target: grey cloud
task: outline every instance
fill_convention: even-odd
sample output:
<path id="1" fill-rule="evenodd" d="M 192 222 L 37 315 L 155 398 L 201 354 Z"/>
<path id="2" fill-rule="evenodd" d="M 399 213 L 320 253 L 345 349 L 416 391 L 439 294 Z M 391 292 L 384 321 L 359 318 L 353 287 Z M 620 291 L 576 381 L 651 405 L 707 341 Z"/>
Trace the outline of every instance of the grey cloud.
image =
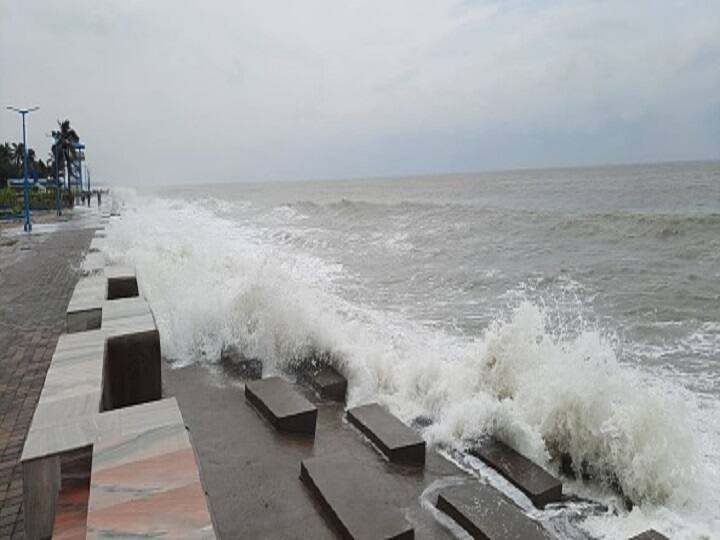
<path id="1" fill-rule="evenodd" d="M 323 0 L 296 2 L 249 2 L 170 0 L 113 2 L 109 0 L 32 1 L 0 0 L 0 100 L 9 104 L 38 104 L 43 108 L 30 123 L 31 144 L 41 149 L 48 145 L 44 137 L 57 118 L 70 118 L 87 143 L 89 162 L 96 178 L 128 183 L 253 180 L 402 174 L 417 172 L 462 171 L 503 167 L 719 157 L 718 125 L 720 106 L 720 3 L 659 1 L 473 2 L 440 1 L 346 2 Z M 0 117 L 0 138 L 16 140 L 20 131 L 17 120 L 8 113 Z"/>

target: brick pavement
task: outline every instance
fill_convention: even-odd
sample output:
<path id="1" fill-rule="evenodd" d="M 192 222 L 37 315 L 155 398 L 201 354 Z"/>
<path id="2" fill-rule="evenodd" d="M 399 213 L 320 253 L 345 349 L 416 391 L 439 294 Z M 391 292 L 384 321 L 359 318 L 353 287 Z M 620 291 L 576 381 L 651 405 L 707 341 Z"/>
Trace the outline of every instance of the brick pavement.
<path id="1" fill-rule="evenodd" d="M 24 442 L 58 338 L 64 329 L 65 310 L 79 276 L 78 269 L 83 252 L 87 250 L 94 231 L 86 229 L 55 232 L 42 242 L 34 241 L 32 251 L 0 272 L 0 540 L 24 538 L 22 500 L 22 468 L 19 462 Z"/>

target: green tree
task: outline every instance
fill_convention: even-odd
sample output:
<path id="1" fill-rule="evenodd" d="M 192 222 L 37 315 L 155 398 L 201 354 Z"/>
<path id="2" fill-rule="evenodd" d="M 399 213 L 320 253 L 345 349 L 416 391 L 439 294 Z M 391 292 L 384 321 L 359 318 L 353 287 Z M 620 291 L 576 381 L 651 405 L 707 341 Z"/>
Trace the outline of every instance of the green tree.
<path id="1" fill-rule="evenodd" d="M 3 188 L 7 186 L 7 180 L 14 175 L 15 169 L 13 162 L 12 146 L 7 142 L 0 145 L 0 188 Z"/>
<path id="2" fill-rule="evenodd" d="M 52 148 L 54 154 L 56 151 L 59 161 L 58 166 L 67 170 L 66 178 L 68 182 L 74 176 L 73 171 L 75 163 L 78 158 L 78 153 L 75 147 L 80 139 L 77 133 L 71 126 L 69 119 L 62 122 L 58 121 L 59 130 L 51 132 L 55 142 Z"/>
<path id="3" fill-rule="evenodd" d="M 21 170 L 24 159 L 24 147 L 23 143 L 12 143 L 11 148 L 11 158 L 13 161 L 16 168 Z"/>

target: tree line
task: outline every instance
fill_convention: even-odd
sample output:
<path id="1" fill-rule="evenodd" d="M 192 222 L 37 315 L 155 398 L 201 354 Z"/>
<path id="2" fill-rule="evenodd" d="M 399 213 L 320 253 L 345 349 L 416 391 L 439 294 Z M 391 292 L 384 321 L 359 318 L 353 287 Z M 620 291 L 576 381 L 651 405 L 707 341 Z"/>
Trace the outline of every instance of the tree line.
<path id="1" fill-rule="evenodd" d="M 80 154 L 76 147 L 80 139 L 76 131 L 72 128 L 69 119 L 62 122 L 58 121 L 58 129 L 51 132 L 53 142 L 46 160 L 40 159 L 33 148 L 27 148 L 27 167 L 29 177 L 55 178 L 56 174 L 67 187 L 69 181 L 78 177 L 80 165 Z M 22 143 L 6 143 L 0 144 L 0 188 L 6 187 L 9 178 L 22 178 L 25 155 L 25 150 Z"/>

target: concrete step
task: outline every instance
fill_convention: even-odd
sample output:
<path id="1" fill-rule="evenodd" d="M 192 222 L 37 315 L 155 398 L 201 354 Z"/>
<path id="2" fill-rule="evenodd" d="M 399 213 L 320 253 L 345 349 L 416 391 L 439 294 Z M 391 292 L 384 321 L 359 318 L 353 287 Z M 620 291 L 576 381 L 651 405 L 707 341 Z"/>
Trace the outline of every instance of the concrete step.
<path id="1" fill-rule="evenodd" d="M 289 383 L 280 377 L 271 377 L 257 381 L 247 382 L 245 386 L 245 395 L 248 401 L 261 413 L 265 416 L 277 430 L 287 432 L 314 435 L 316 427 L 317 409 L 314 405 L 293 389 Z"/>
<path id="2" fill-rule="evenodd" d="M 418 466 L 425 465 L 425 442 L 420 435 L 397 418 L 377 403 L 373 403 L 347 410 L 347 419 L 373 442 L 376 446 L 391 462 Z"/>
<path id="3" fill-rule="evenodd" d="M 372 540 L 379 539 L 414 539 L 414 529 L 404 518 L 399 508 L 386 504 L 381 495 L 387 489 L 382 485 L 376 485 L 369 480 L 366 467 L 356 459 L 344 453 L 307 459 L 301 462 L 300 478 L 308 487 L 326 511 L 334 526 L 338 528 L 343 538 Z"/>
<path id="4" fill-rule="evenodd" d="M 554 502 L 560 502 L 562 498 L 562 482 L 531 461 L 500 441 L 490 440 L 485 443 L 471 450 L 470 453 L 478 458 L 497 471 L 526 495 L 536 507 L 542 508 L 547 504 Z"/>
<path id="5" fill-rule="evenodd" d="M 531 519 L 517 506 L 513 502 L 490 485 L 475 482 L 447 488 L 440 491 L 437 501 L 437 507 L 453 519 L 474 538 L 492 540 L 548 540 L 552 538 L 549 533 L 536 522 Z"/>
<path id="6" fill-rule="evenodd" d="M 345 401 L 347 389 L 347 379 L 336 371 L 333 367 L 328 366 L 318 370 L 311 370 L 300 374 L 299 379 L 310 387 L 323 399 L 341 402 Z"/>

